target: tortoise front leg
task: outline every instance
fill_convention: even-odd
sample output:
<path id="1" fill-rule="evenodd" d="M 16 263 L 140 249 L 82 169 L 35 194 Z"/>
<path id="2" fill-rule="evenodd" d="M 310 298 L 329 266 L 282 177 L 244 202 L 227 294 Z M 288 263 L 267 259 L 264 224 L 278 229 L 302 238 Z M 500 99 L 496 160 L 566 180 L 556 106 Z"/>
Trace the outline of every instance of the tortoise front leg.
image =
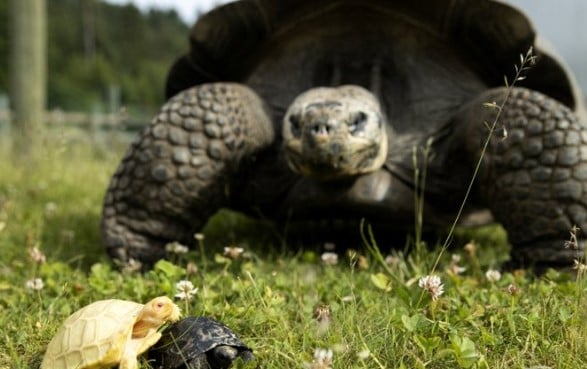
<path id="1" fill-rule="evenodd" d="M 484 157 L 477 188 L 484 202 L 507 231 L 512 248 L 512 261 L 517 265 L 534 265 L 538 267 L 556 266 L 569 266 L 585 249 L 584 237 L 587 233 L 587 128 L 568 107 L 538 92 L 522 88 L 514 88 L 503 109 L 497 127 L 506 129 L 507 137 L 494 136 Z M 474 154 L 472 158 L 478 158 L 482 141 L 487 137 L 488 131 L 482 120 L 492 123 L 497 113 L 496 109 L 482 107 L 483 103 L 495 101 L 499 104 L 505 98 L 506 88 L 489 91 L 467 106 L 459 117 L 460 122 L 467 125 L 462 131 L 465 135 L 464 140 L 468 152 Z M 565 241 L 569 239 L 569 231 L 575 226 L 579 227 L 577 245 L 565 248 Z"/>
<path id="2" fill-rule="evenodd" d="M 132 339 L 126 342 L 122 357 L 119 364 L 118 369 L 138 369 L 138 360 L 137 356 L 143 353 L 158 342 L 162 335 L 160 332 L 156 332 L 142 338 L 138 338 Z"/>
<path id="3" fill-rule="evenodd" d="M 138 369 L 138 359 L 135 357 L 123 357 L 120 362 L 118 368 L 119 369 Z"/>
<path id="4" fill-rule="evenodd" d="M 230 179 L 238 168 L 240 160 L 273 142 L 273 126 L 262 101 L 254 92 L 245 86 L 232 83 L 213 83 L 198 86 L 185 91 L 171 98 L 128 150 L 112 179 L 105 196 L 101 226 L 103 241 L 110 255 L 123 261 L 133 259 L 149 264 L 165 256 L 164 245 L 171 241 L 190 242 L 194 232 L 200 230 L 210 216 L 223 206 L 227 206 Z"/>

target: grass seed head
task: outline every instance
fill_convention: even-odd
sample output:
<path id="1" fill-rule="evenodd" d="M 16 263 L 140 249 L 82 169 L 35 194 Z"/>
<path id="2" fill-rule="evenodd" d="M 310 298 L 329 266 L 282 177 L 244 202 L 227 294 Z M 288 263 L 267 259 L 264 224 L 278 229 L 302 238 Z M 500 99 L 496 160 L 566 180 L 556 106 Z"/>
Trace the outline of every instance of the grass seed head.
<path id="1" fill-rule="evenodd" d="M 186 266 L 186 274 L 189 275 L 193 275 L 197 273 L 198 271 L 199 270 L 197 265 L 193 262 L 188 262 Z"/>
<path id="2" fill-rule="evenodd" d="M 510 295 L 515 296 L 519 294 L 520 292 L 520 288 L 516 285 L 512 283 L 507 286 L 507 290 Z"/>
<path id="3" fill-rule="evenodd" d="M 469 258 L 471 258 L 475 257 L 476 251 L 476 244 L 472 241 L 470 241 L 464 246 L 464 250 Z"/>
<path id="4" fill-rule="evenodd" d="M 448 272 L 455 276 L 463 273 L 466 271 L 466 267 L 459 266 L 459 262 L 461 261 L 461 256 L 457 254 L 452 254 L 451 259 L 451 261 L 447 269 Z"/>
<path id="5" fill-rule="evenodd" d="M 564 246 L 565 248 L 569 249 L 578 250 L 579 248 L 579 243 L 577 237 L 577 232 L 581 229 L 575 225 L 573 225 L 570 231 L 569 230 L 570 234 L 569 240 L 565 241 Z"/>
<path id="6" fill-rule="evenodd" d="M 29 250 L 29 255 L 32 261 L 37 264 L 44 264 L 46 261 L 46 257 L 44 253 L 36 246 L 30 249 Z"/>
<path id="7" fill-rule="evenodd" d="M 313 317 L 315 319 L 319 321 L 320 322 L 325 321 L 329 321 L 331 317 L 331 311 L 329 305 L 321 303 L 314 308 Z"/>
<path id="8" fill-rule="evenodd" d="M 577 259 L 574 259 L 573 264 L 573 269 L 577 271 L 577 272 L 581 274 L 586 272 L 587 270 L 587 265 Z"/>

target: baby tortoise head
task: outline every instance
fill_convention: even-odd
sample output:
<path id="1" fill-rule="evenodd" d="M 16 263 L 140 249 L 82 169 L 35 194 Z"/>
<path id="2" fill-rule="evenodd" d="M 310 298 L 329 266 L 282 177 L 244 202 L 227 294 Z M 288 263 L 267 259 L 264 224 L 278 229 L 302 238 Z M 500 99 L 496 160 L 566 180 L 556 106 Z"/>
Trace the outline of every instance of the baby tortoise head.
<path id="1" fill-rule="evenodd" d="M 378 170 L 384 164 L 387 154 L 387 135 L 382 111 L 378 100 L 372 93 L 361 87 L 352 85 L 345 85 L 336 88 L 325 87 L 313 88 L 299 95 L 289 107 L 284 118 L 283 130 L 284 150 L 287 161 L 292 170 L 302 175 L 320 180 L 330 180 L 353 176 Z"/>

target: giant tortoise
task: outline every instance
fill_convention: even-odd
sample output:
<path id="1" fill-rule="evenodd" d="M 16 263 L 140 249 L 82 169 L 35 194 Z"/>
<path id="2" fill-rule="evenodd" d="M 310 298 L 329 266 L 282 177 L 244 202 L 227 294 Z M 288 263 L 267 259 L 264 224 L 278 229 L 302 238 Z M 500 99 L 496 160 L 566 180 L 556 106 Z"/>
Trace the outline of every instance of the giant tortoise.
<path id="1" fill-rule="evenodd" d="M 582 238 L 587 230 L 587 121 L 582 97 L 570 72 L 538 35 L 523 12 L 496 0 L 243 0 L 218 7 L 198 19 L 190 34 L 190 50 L 172 65 L 165 90 L 169 100 L 129 148 L 111 182 L 105 198 L 101 228 L 105 245 L 111 256 L 124 260 L 132 258 L 148 265 L 165 254 L 164 245 L 173 240 L 189 243 L 193 236 L 219 208 L 228 208 L 283 224 L 322 224 L 325 234 L 360 218 L 384 231 L 404 232 L 414 227 L 414 192 L 423 189 L 423 229 L 444 227 L 454 221 L 495 118 L 499 132 L 489 142 L 462 217 L 487 210 L 508 232 L 512 261 L 530 264 L 561 266 L 570 265 L 578 251 L 562 247 L 570 229 L 579 226 L 577 248 L 584 250 Z M 521 61 L 532 47 L 534 62 L 517 83 L 508 89 Z M 348 231 L 359 232 L 358 228 L 347 226 Z"/>

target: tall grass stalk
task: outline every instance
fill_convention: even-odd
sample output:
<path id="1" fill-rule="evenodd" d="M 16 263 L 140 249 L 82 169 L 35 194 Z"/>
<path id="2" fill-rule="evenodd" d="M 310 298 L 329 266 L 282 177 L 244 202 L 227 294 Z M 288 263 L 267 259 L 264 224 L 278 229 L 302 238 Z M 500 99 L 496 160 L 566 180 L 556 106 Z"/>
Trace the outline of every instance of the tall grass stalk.
<path id="1" fill-rule="evenodd" d="M 425 197 L 426 184 L 427 164 L 431 154 L 433 139 L 429 138 L 423 148 L 418 147 L 414 147 L 412 151 L 412 159 L 414 170 L 414 185 L 415 183 L 414 196 L 415 209 L 414 213 L 415 219 L 414 241 L 416 253 L 419 257 L 427 250 L 422 238 L 424 213 Z M 419 165 L 419 151 L 421 151 L 422 165 Z"/>
<path id="2" fill-rule="evenodd" d="M 516 84 L 526 78 L 525 74 L 535 62 L 536 57 L 534 56 L 532 47 L 530 47 L 526 53 L 520 55 L 520 65 L 515 65 L 515 74 L 510 84 L 508 81 L 507 76 L 503 76 L 507 92 L 502 102 L 498 104 L 495 102 L 489 102 L 484 104 L 485 108 L 495 109 L 497 113 L 494 119 L 491 123 L 484 122 L 488 129 L 488 133 L 483 145 L 481 152 L 474 169 L 471 179 L 468 184 L 467 189 L 453 222 L 433 265 L 431 272 L 434 272 L 437 268 L 443 254 L 449 248 L 456 227 L 460 220 L 464 209 L 470 196 L 472 189 L 481 167 L 485 155 L 492 139 L 496 131 L 504 106 L 507 103 Z M 504 125 L 504 139 L 507 139 L 507 129 Z"/>

